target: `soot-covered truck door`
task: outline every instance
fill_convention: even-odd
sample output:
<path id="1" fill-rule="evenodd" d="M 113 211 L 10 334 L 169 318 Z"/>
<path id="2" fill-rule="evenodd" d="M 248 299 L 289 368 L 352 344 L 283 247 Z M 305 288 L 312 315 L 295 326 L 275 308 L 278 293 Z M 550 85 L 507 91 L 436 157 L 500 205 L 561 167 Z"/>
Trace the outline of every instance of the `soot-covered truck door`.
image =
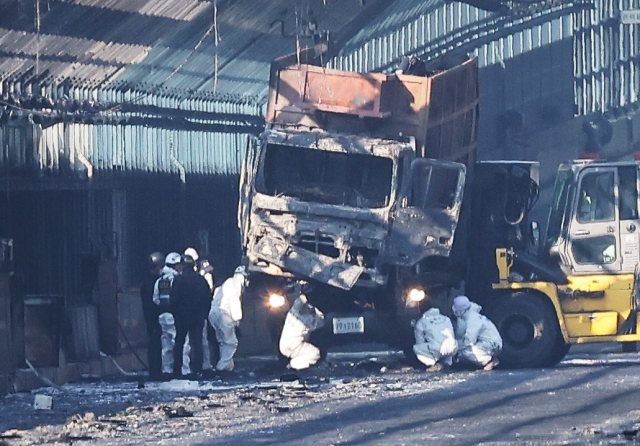
<path id="1" fill-rule="evenodd" d="M 448 256 L 452 247 L 454 234 L 458 221 L 462 201 L 466 170 L 463 164 L 452 162 L 445 162 L 429 159 L 416 159 L 411 164 L 411 177 L 392 219 L 390 235 L 385 245 L 384 255 L 387 262 L 395 265 L 410 266 L 429 256 Z"/>

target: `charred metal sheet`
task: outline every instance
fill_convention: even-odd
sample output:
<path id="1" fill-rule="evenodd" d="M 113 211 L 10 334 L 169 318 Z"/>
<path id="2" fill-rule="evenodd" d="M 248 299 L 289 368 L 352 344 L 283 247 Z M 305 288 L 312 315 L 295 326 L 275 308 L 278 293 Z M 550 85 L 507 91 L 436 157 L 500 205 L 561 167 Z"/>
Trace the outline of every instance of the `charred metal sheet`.
<path id="1" fill-rule="evenodd" d="M 390 263 L 409 267 L 428 255 L 448 256 L 450 251 L 454 231 L 458 221 L 453 219 L 444 211 L 439 212 L 435 210 L 429 213 L 413 208 L 402 208 L 397 211 L 393 224 L 396 229 L 392 230 L 385 244 L 384 259 Z"/>
<path id="2" fill-rule="evenodd" d="M 283 239 L 270 236 L 263 236 L 254 247 L 252 251 L 257 257 L 275 264 L 282 267 L 284 263 L 283 259 L 290 245 Z"/>
<path id="3" fill-rule="evenodd" d="M 329 256 L 313 252 L 294 245 L 278 235 L 263 235 L 253 248 L 250 253 L 257 258 L 274 264 L 285 270 L 321 281 L 340 288 L 349 289 L 353 286 L 365 269 L 363 266 L 351 264 Z"/>
<path id="4" fill-rule="evenodd" d="M 330 257 L 313 253 L 309 251 L 292 246 L 287 254 L 284 258 L 284 268 L 300 273 L 311 278 L 342 289 L 348 290 L 352 288 L 364 270 L 363 267 L 349 264 L 345 262 L 339 262 Z"/>
<path id="5" fill-rule="evenodd" d="M 396 159 L 407 153 L 413 153 L 413 149 L 407 141 L 407 143 L 391 140 L 358 135 L 350 135 L 342 134 L 338 135 L 325 133 L 320 131 L 308 132 L 301 132 L 289 129 L 285 131 L 272 128 L 266 131 L 262 136 L 267 144 L 273 143 L 280 144 L 286 143 L 288 145 L 330 151 L 336 151 L 350 153 L 368 154 Z"/>
<path id="6" fill-rule="evenodd" d="M 343 206 L 335 206 L 318 203 L 304 202 L 296 199 L 285 197 L 277 197 L 256 193 L 253 197 L 252 208 L 252 212 L 256 212 L 260 209 L 267 209 L 272 211 L 287 212 L 295 214 L 311 215 L 329 217 L 338 217 L 344 220 L 368 222 L 378 223 L 386 225 L 386 215 L 389 211 L 383 208 L 377 209 L 362 209 Z"/>
<path id="7" fill-rule="evenodd" d="M 364 267 L 341 262 L 327 256 L 311 252 L 291 245 L 282 239 L 275 237 L 265 236 L 254 246 L 253 253 L 259 258 L 275 264 L 284 269 L 342 289 L 348 290 L 352 288 L 364 270 Z"/>

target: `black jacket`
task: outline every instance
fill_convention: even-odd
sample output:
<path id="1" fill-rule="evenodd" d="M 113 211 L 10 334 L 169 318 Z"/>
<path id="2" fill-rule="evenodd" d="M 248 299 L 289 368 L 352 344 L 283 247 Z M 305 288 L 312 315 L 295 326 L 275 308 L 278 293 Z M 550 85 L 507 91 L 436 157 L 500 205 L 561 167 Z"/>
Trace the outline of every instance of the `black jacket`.
<path id="1" fill-rule="evenodd" d="M 148 328 L 148 329 L 152 329 L 153 325 L 159 325 L 158 318 L 160 314 L 160 309 L 158 305 L 154 304 L 153 300 L 154 286 L 160 275 L 148 272 L 141 284 L 140 289 L 140 296 L 142 304 L 143 315 Z"/>
<path id="2" fill-rule="evenodd" d="M 212 295 L 206 279 L 191 269 L 189 268 L 184 270 L 182 274 L 174 278 L 171 290 L 171 311 L 176 321 L 181 322 L 181 321 L 188 322 L 207 318 L 211 303 Z"/>

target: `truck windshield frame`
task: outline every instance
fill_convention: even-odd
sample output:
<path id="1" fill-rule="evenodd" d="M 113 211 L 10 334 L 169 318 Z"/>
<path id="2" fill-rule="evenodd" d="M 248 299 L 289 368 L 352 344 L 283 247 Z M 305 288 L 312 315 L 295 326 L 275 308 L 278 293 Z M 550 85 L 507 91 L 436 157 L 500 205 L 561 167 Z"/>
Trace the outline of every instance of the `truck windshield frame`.
<path id="1" fill-rule="evenodd" d="M 312 148 L 273 143 L 267 143 L 264 147 L 263 160 L 256 186 L 258 192 L 272 196 L 286 196 L 304 201 L 334 205 L 340 205 L 361 208 L 384 208 L 391 204 L 394 169 L 394 159 L 368 154 L 321 150 Z"/>

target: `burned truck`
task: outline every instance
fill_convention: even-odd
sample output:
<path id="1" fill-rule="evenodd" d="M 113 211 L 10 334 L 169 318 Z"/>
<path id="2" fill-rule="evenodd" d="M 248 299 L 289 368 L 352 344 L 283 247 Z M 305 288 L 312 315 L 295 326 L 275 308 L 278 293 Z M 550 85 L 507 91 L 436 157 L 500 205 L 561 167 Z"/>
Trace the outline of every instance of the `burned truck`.
<path id="1" fill-rule="evenodd" d="M 477 59 L 468 58 L 452 66 L 426 66 L 425 75 L 344 72 L 307 64 L 287 64 L 277 61 L 272 65 L 265 131 L 249 144 L 242 168 L 238 216 L 244 259 L 253 278 L 250 293 L 261 297 L 269 309 L 270 327 L 276 339 L 290 301 L 284 291 L 290 281 L 303 278 L 313 286 L 307 297 L 324 313 L 328 322 L 320 334 L 323 346 L 360 340 L 379 341 L 402 347 L 410 337 L 408 318 L 415 317 L 420 302 L 459 281 L 462 271 L 455 267 L 451 255 L 462 206 L 466 177 L 473 174 L 478 106 Z"/>

